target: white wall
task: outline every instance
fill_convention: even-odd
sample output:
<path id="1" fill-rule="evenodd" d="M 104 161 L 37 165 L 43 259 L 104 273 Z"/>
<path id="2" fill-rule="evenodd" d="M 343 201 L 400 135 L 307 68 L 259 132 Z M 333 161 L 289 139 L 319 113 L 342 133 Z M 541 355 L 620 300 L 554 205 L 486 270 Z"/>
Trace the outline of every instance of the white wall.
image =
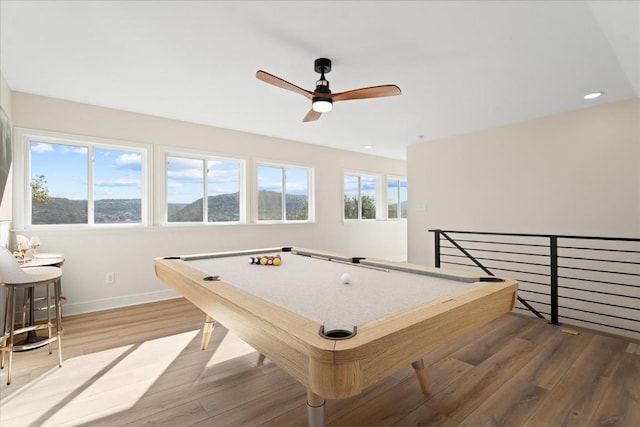
<path id="1" fill-rule="evenodd" d="M 405 162 L 251 134 L 176 121 L 27 94 L 13 92 L 13 118 L 15 127 L 58 132 L 166 146 L 183 147 L 212 153 L 246 158 L 250 169 L 257 159 L 308 165 L 315 168 L 317 210 L 315 224 L 205 226 L 195 227 L 160 226 L 160 212 L 154 214 L 154 226 L 146 228 L 37 230 L 43 244 L 41 251 L 64 253 L 67 260 L 64 266 L 63 292 L 69 301 L 64 308 L 66 314 L 85 312 L 169 297 L 174 295 L 167 286 L 154 277 L 152 258 L 170 255 L 286 245 L 313 247 L 362 256 L 371 256 L 394 259 L 406 259 L 406 221 L 379 221 L 355 224 L 342 222 L 342 171 L 352 169 L 406 176 Z M 105 285 L 106 272 L 115 272 L 116 283 Z M 32 235 L 35 231 L 18 229 L 17 232 Z"/>
<path id="2" fill-rule="evenodd" d="M 640 237 L 640 98 L 556 115 L 503 127 L 412 145 L 408 149 L 409 215 L 408 226 L 408 258 L 410 262 L 433 264 L 433 236 L 427 229 L 452 229 L 456 230 L 634 237 Z"/>
<path id="3" fill-rule="evenodd" d="M 12 193 L 11 189 L 12 181 L 10 174 L 6 184 L 5 195 L 0 194 L 0 244 L 3 244 L 5 235 L 4 232 L 7 225 L 6 224 L 11 221 L 12 213 Z M 7 115 L 10 120 L 12 119 L 12 98 L 10 89 L 1 73 L 0 75 L 0 105 Z"/>
<path id="4" fill-rule="evenodd" d="M 640 238 L 640 98 L 626 101 L 566 113 L 494 129 L 413 145 L 408 150 L 409 211 L 408 216 L 408 258 L 410 262 L 434 265 L 434 236 L 428 229 Z M 606 282 L 637 284 L 635 277 L 582 271 L 572 276 L 605 281 L 601 283 L 561 279 L 560 305 L 619 317 L 603 317 L 561 308 L 559 321 L 640 339 L 640 334 L 567 319 L 572 317 L 638 331 L 638 323 L 628 319 L 638 319 L 636 300 L 589 292 L 596 291 L 637 296 L 639 288 L 610 286 Z M 630 244 L 624 247 L 637 252 L 600 254 L 571 253 L 572 256 L 593 256 L 613 260 L 617 264 L 562 259 L 562 264 L 586 268 L 640 274 L 639 244 Z M 522 280 L 520 288 L 524 297 L 534 301 L 547 302 L 547 297 L 525 291 L 549 292 L 546 288 L 530 281 L 544 281 L 542 277 L 501 271 Z M 548 274 L 547 268 L 528 265 L 524 267 L 489 261 L 492 266 Z M 496 258 L 538 263 L 545 261 L 534 257 L 501 255 Z M 591 242 L 564 240 L 561 244 L 572 246 L 591 246 Z M 609 306 L 568 299 L 570 298 L 613 304 Z M 548 313 L 548 305 L 531 303 L 540 310 Z M 623 259 L 637 264 L 619 264 Z M 536 252 L 527 246 L 523 251 Z M 548 244 L 548 239 L 535 243 Z M 479 245 L 466 243 L 469 248 Z M 499 248 L 513 251 L 514 247 Z M 539 253 L 548 254 L 543 247 Z"/>

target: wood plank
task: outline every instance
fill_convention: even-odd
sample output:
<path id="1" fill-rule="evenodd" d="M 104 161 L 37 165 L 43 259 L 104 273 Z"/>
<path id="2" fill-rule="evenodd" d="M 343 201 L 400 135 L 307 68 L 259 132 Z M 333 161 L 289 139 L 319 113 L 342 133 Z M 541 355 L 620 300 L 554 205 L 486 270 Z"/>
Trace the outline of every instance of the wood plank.
<path id="1" fill-rule="evenodd" d="M 508 381 L 486 400 L 463 421 L 462 425 L 469 426 L 509 426 L 516 425 L 524 419 L 526 420 L 548 391 L 545 389 L 529 382 L 522 381 L 516 378 L 513 378 Z"/>
<path id="2" fill-rule="evenodd" d="M 537 347 L 529 362 L 516 374 L 521 380 L 532 383 L 550 390 L 564 377 L 566 371 L 577 359 L 593 337 L 592 334 L 570 335 L 559 332 L 557 328 L 550 330 L 545 327 L 544 331 L 550 331 L 552 334 L 540 334 L 546 336 L 546 341 L 541 342 Z"/>
<path id="3" fill-rule="evenodd" d="M 596 334 L 570 368 L 566 370 L 561 380 L 547 395 L 524 425 L 530 427 L 536 427 L 542 425 L 583 426 L 588 424 L 611 382 L 611 375 L 614 373 L 626 345 L 622 340 Z"/>
<path id="4" fill-rule="evenodd" d="M 516 338 L 511 341 L 498 352 L 480 364 L 468 374 L 458 379 L 441 392 L 436 394 L 428 403 L 441 414 L 460 422 L 472 412 L 508 381 L 526 363 L 534 348 L 532 343 Z"/>
<path id="5" fill-rule="evenodd" d="M 527 319 L 511 316 L 501 322 L 499 327 L 492 330 L 484 334 L 481 339 L 476 340 L 452 354 L 451 357 L 472 365 L 476 366 L 495 354 L 505 345 L 511 340 L 515 338 L 530 323 Z"/>
<path id="6" fill-rule="evenodd" d="M 591 425 L 608 426 L 614 425 L 619 426 L 636 426 L 640 425 L 640 375 L 640 355 L 626 353 L 621 355 L 619 363 L 603 398 L 599 403 L 597 410 L 591 421 Z"/>

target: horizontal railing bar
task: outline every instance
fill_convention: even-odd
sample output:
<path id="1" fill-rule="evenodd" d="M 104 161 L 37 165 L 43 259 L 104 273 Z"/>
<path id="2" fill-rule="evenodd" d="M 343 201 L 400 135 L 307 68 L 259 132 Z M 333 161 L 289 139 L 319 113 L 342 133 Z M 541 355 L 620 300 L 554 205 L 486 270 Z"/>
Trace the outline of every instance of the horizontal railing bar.
<path id="1" fill-rule="evenodd" d="M 627 253 L 640 254 L 640 251 L 630 250 L 616 249 L 598 248 L 586 247 L 564 246 L 558 246 L 559 249 L 570 249 L 581 250 L 612 252 Z"/>
<path id="2" fill-rule="evenodd" d="M 528 262 L 513 260 L 500 259 L 480 257 L 479 257 L 474 258 L 478 260 L 489 261 L 494 261 L 499 262 L 514 263 L 528 265 L 544 267 L 549 267 L 549 264 L 545 264 Z M 449 256 L 459 258 L 467 258 L 467 257 L 463 255 L 447 254 L 441 254 L 441 256 Z"/>
<path id="3" fill-rule="evenodd" d="M 566 316 L 562 316 L 563 318 L 568 319 L 574 320 L 587 323 L 594 324 L 610 328 L 616 329 L 623 330 L 636 333 L 640 333 L 640 331 L 623 327 L 610 325 L 593 321 Z"/>
<path id="4" fill-rule="evenodd" d="M 562 305 L 558 305 L 559 308 L 567 309 L 569 310 L 576 311 L 602 316 L 613 318 L 621 320 L 624 320 L 636 322 L 640 322 L 640 319 L 635 319 L 612 315 L 611 314 L 601 313 L 588 310 L 581 309 L 563 306 Z"/>
<path id="5" fill-rule="evenodd" d="M 534 247 L 549 248 L 549 245 L 545 244 L 523 243 L 510 242 L 494 241 L 481 240 L 465 239 L 456 239 L 456 242 L 479 243 L 500 245 L 519 246 Z M 440 240 L 443 241 L 447 241 L 445 238 L 441 237 Z"/>
<path id="6" fill-rule="evenodd" d="M 604 281 L 592 279 L 587 279 L 579 277 L 563 276 L 558 276 L 559 279 L 575 280 L 577 281 L 597 283 L 603 284 L 607 284 L 619 286 L 632 287 L 636 288 L 640 286 L 631 284 L 620 283 L 618 282 Z M 549 274 L 538 273 L 527 271 L 518 270 L 503 268 L 492 266 L 487 266 L 491 270 L 506 271 L 506 272 L 527 274 L 544 277 L 549 277 Z M 442 264 L 456 265 L 461 266 L 472 267 L 476 267 L 475 265 L 471 264 L 452 262 L 454 261 L 442 261 Z M 529 281 L 529 283 L 538 284 L 543 284 L 539 283 Z M 586 269 L 582 271 L 594 271 Z M 452 256 L 459 257 L 454 255 L 446 255 L 448 256 Z M 519 281 L 525 282 L 525 280 L 521 280 Z M 461 258 L 467 258 L 462 256 Z"/>
<path id="7" fill-rule="evenodd" d="M 629 298 L 636 299 L 640 300 L 640 296 L 622 295 L 608 292 L 592 290 L 581 288 L 577 288 L 565 286 L 559 286 L 560 289 L 567 289 L 586 292 L 591 293 L 603 294 L 606 295 L 619 297 L 624 298 Z"/>
<path id="8" fill-rule="evenodd" d="M 637 285 L 620 283 L 616 282 L 598 280 L 592 279 L 588 279 L 576 277 L 562 276 L 558 276 L 559 279 L 564 279 L 580 281 L 585 282 L 590 282 L 594 283 L 605 284 L 629 287 L 636 288 L 640 287 Z"/>
<path id="9" fill-rule="evenodd" d="M 624 264 L 635 265 L 640 265 L 640 262 L 617 260 L 600 259 L 596 258 L 573 257 L 562 256 L 558 256 L 558 259 L 567 259 L 585 261 L 593 261 L 597 262 L 614 263 Z"/>
<path id="10" fill-rule="evenodd" d="M 542 254 L 527 252 L 502 251 L 486 249 L 474 248 L 465 248 L 469 251 L 481 252 L 498 253 L 517 255 L 533 256 L 549 258 L 549 254 Z M 442 245 L 441 246 L 442 249 L 458 249 L 453 246 Z"/>
<path id="11" fill-rule="evenodd" d="M 538 276 L 549 277 L 549 275 L 547 274 L 536 273 L 518 270 L 494 267 L 493 268 L 489 267 L 492 270 L 496 270 L 516 273 L 529 274 Z M 457 265 L 461 266 L 476 267 L 476 266 L 471 264 L 457 263 L 450 261 L 443 261 L 442 264 Z"/>
<path id="12" fill-rule="evenodd" d="M 574 257 L 563 257 L 559 256 L 558 259 L 566 259 L 590 261 L 595 261 L 607 263 L 618 263 L 630 265 L 640 265 L 640 263 L 636 262 L 615 260 L 609 260 Z M 513 263 L 538 266 L 549 267 L 549 264 L 534 263 L 515 260 L 502 259 L 494 258 L 476 257 L 477 260 L 491 261 Z M 574 267 L 559 265 L 558 268 L 563 268 L 584 271 L 598 272 L 616 274 L 631 275 L 640 277 L 640 274 L 636 273 L 629 273 L 596 269 L 590 269 L 578 267 Z M 514 252 L 467 249 L 471 251 L 478 251 L 494 253 L 500 253 L 520 255 L 538 256 L 548 258 L 549 255 L 520 253 Z M 459 258 L 467 258 L 466 256 L 446 253 L 442 253 L 441 256 L 449 256 Z M 444 249 L 456 249 L 453 247 L 445 246 Z"/>
<path id="13" fill-rule="evenodd" d="M 560 299 L 566 299 L 584 302 L 607 306 L 620 308 L 632 310 L 640 311 L 640 308 L 634 307 L 625 306 L 614 304 L 597 301 L 588 300 L 579 298 L 564 296 L 559 296 Z"/>
<path id="14" fill-rule="evenodd" d="M 640 277 L 640 273 L 634 273 L 624 272 L 614 271 L 595 269 L 591 269 L 575 267 L 565 266 L 560 266 L 559 264 L 558 268 L 560 269 L 564 269 L 580 271 L 584 271 L 602 273 L 613 274 L 629 276 L 633 276 Z"/>
<path id="15" fill-rule="evenodd" d="M 430 229 L 429 232 L 436 232 L 455 234 L 469 234 L 486 235 L 503 236 L 526 237 L 545 237 L 549 238 L 554 236 L 560 238 L 580 240 L 604 240 L 617 241 L 636 242 L 640 242 L 640 238 L 605 237 L 601 236 L 580 236 L 566 235 L 544 234 L 518 233 L 485 232 L 465 231 L 450 230 L 434 229 Z"/>

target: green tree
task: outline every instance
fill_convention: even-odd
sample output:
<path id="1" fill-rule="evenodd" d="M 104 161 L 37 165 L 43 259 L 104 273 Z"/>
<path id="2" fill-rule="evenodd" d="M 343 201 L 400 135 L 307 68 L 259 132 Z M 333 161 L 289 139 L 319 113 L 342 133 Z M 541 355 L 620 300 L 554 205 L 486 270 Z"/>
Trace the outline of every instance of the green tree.
<path id="1" fill-rule="evenodd" d="M 362 195 L 362 212 L 361 219 L 376 219 L 376 211 L 375 198 L 371 196 L 367 195 Z"/>
<path id="2" fill-rule="evenodd" d="M 344 219 L 358 219 L 358 198 L 355 196 L 350 197 L 345 194 L 344 197 Z"/>
<path id="3" fill-rule="evenodd" d="M 38 175 L 37 177 L 32 179 L 30 184 L 31 188 L 32 196 L 32 201 L 44 203 L 49 203 L 53 201 L 48 192 L 47 182 L 44 175 Z"/>

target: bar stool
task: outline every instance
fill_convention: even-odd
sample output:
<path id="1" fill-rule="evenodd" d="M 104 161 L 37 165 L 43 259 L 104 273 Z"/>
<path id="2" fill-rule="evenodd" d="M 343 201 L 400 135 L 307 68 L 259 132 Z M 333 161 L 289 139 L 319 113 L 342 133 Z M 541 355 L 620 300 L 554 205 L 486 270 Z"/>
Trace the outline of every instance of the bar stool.
<path id="1" fill-rule="evenodd" d="M 0 345 L 0 369 L 4 368 L 5 362 L 5 353 L 8 353 L 7 385 L 11 384 L 11 372 L 13 352 L 30 350 L 49 345 L 49 354 L 52 354 L 51 342 L 58 341 L 59 366 L 62 367 L 62 359 L 60 329 L 61 322 L 60 313 L 60 281 L 62 273 L 61 269 L 57 267 L 34 267 L 27 269 L 22 269 L 11 253 L 5 247 L 0 247 L 0 280 L 6 289 L 6 297 L 3 334 Z M 17 290 L 22 289 L 32 295 L 36 287 L 45 287 L 47 306 L 52 308 L 47 310 L 47 324 L 36 324 L 31 316 L 32 321 L 26 326 L 16 329 L 15 324 Z M 49 335 L 45 338 L 37 336 L 36 330 L 47 329 Z M 16 344 L 15 335 L 26 334 L 24 342 Z M 55 325 L 52 321 L 51 310 L 53 308 L 55 315 Z M 51 300 L 51 287 L 54 291 L 53 304 Z M 51 331 L 55 327 L 55 334 Z"/>
<path id="2" fill-rule="evenodd" d="M 54 308 L 54 304 L 46 305 L 47 300 L 46 296 L 41 296 L 29 295 L 31 292 L 24 292 L 22 307 L 22 327 L 26 326 L 28 323 L 27 315 L 33 313 L 31 309 L 31 304 L 34 304 L 34 311 L 43 311 Z M 24 269 L 28 271 L 28 269 L 33 268 L 34 264 L 37 266 L 48 266 L 61 267 L 65 261 L 64 256 L 60 254 L 56 254 L 56 257 L 37 259 L 21 266 Z M 60 294 L 59 303 L 60 316 L 62 319 L 62 306 L 67 302 L 67 298 L 62 293 L 61 284 L 61 280 L 57 282 L 59 296 Z M 60 332 L 63 332 L 63 324 L 60 322 Z"/>

